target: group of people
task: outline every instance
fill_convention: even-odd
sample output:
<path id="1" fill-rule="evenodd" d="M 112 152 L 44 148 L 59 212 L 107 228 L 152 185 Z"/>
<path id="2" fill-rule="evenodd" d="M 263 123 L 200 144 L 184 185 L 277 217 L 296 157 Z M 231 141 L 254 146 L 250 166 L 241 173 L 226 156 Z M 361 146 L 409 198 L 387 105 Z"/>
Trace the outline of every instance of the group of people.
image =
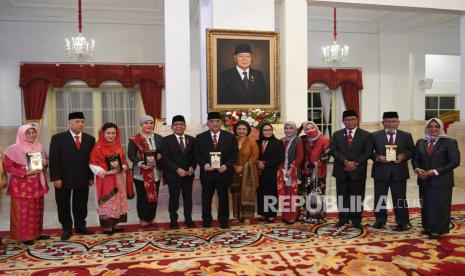
<path id="1" fill-rule="evenodd" d="M 209 112 L 207 122 L 208 130 L 193 137 L 185 134 L 186 123 L 182 115 L 172 117 L 172 134 L 164 137 L 154 133 L 154 118 L 145 114 L 140 120 L 141 130 L 129 139 L 127 156 L 122 146 L 120 130 L 116 124 L 109 122 L 104 124 L 99 131 L 98 141 L 84 132 L 85 120 L 82 112 L 69 113 L 68 131 L 53 135 L 48 153 L 38 141 L 38 129 L 33 125 L 23 125 L 18 130 L 16 143 L 7 148 L 2 159 L 4 171 L 9 174 L 7 194 L 11 196 L 10 224 L 10 237 L 28 245 L 50 237 L 43 234 L 44 195 L 48 192 L 45 170 L 48 166 L 54 187 L 59 220 L 63 229 L 61 240 L 68 240 L 74 233 L 86 235 L 95 233 L 86 227 L 87 207 L 89 188 L 95 182 L 97 209 L 102 230 L 107 234 L 123 231 L 119 224 L 127 221 L 128 200 L 137 195 L 137 211 L 141 227 L 148 227 L 154 224 L 160 183 L 168 184 L 170 229 L 179 228 L 178 222 L 179 196 L 183 198 L 184 222 L 187 227 L 196 227 L 192 217 L 192 189 L 195 169 L 199 166 L 202 191 L 202 227 L 212 227 L 212 199 L 216 190 L 218 198 L 218 221 L 221 228 L 229 228 L 229 192 L 232 196 L 233 217 L 248 225 L 257 212 L 265 222 L 273 222 L 280 210 L 284 223 L 291 224 L 298 220 L 318 224 L 325 222 L 325 198 L 327 166 L 330 156 L 335 157 L 332 176 L 336 178 L 337 201 L 339 212 L 338 228 L 352 221 L 353 227 L 362 229 L 362 215 L 367 173 L 367 160 L 373 159 L 372 175 L 375 185 L 375 209 L 376 221 L 371 227 L 384 228 L 387 221 L 386 202 L 388 192 L 391 188 L 397 231 L 410 229 L 406 189 L 406 182 L 409 177 L 408 160 L 412 160 L 412 165 L 418 177 L 422 207 L 422 222 L 425 234 L 435 239 L 449 231 L 450 207 L 454 182 L 453 171 L 460 163 L 460 155 L 456 141 L 447 137 L 441 119 L 435 118 L 426 121 L 424 137 L 414 145 L 411 134 L 398 129 L 399 121 L 397 112 L 385 112 L 383 116 L 384 129 L 371 133 L 359 128 L 358 114 L 350 109 L 343 113 L 344 128 L 335 132 L 331 140 L 322 134 L 314 122 L 306 120 L 299 129 L 294 122 L 284 122 L 285 137 L 279 140 L 273 135 L 273 125 L 262 124 L 258 141 L 250 137 L 251 127 L 246 121 L 237 121 L 232 132 L 221 130 L 222 118 L 219 112 Z M 31 169 L 28 165 L 30 153 L 40 153 L 42 165 L 40 169 Z M 155 161 L 149 163 L 149 155 Z M 128 160 L 133 164 L 131 171 Z M 310 204 L 302 204 L 302 199 Z"/>

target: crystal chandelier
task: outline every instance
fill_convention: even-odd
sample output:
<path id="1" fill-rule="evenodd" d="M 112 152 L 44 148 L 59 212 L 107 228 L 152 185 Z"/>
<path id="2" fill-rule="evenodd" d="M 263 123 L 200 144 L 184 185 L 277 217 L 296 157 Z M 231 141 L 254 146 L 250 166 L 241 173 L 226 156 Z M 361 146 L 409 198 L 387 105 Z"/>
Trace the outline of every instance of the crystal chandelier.
<path id="1" fill-rule="evenodd" d="M 94 39 L 90 39 L 90 44 L 87 40 L 82 34 L 82 23 L 81 0 L 78 0 L 78 29 L 79 33 L 76 37 L 72 37 L 71 40 L 65 38 L 66 44 L 66 51 L 65 49 L 66 54 L 70 59 L 75 60 L 80 63 L 83 63 L 91 60 L 95 49 L 95 43 Z"/>
<path id="2" fill-rule="evenodd" d="M 334 68 L 338 67 L 340 65 L 348 59 L 349 52 L 349 48 L 346 44 L 342 47 L 337 44 L 336 17 L 336 8 L 333 8 L 333 15 L 334 19 L 333 24 L 334 29 L 333 34 L 333 44 L 322 47 L 323 59 L 324 62 Z"/>

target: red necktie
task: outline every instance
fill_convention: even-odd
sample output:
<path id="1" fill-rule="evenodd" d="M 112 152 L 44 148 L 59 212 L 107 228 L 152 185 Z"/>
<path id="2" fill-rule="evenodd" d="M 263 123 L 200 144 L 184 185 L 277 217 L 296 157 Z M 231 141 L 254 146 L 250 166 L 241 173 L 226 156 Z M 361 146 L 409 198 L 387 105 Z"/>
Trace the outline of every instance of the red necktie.
<path id="1" fill-rule="evenodd" d="M 349 133 L 347 137 L 348 147 L 350 148 L 352 144 L 353 137 L 352 134 L 352 130 L 349 130 Z"/>
<path id="2" fill-rule="evenodd" d="M 395 132 L 388 132 L 386 133 L 390 136 L 389 139 L 389 143 L 390 145 L 394 145 L 394 136 Z"/>
<path id="3" fill-rule="evenodd" d="M 429 142 L 428 148 L 427 151 L 427 155 L 430 156 L 432 155 L 434 144 L 436 141 L 435 139 L 431 139 Z"/>
<path id="4" fill-rule="evenodd" d="M 179 142 L 182 153 L 185 153 L 185 146 L 182 135 L 180 138 L 179 136 Z"/>
<path id="5" fill-rule="evenodd" d="M 266 148 L 268 141 L 266 140 L 265 139 L 262 143 L 261 150 L 262 148 L 262 154 L 263 154 Z"/>
<path id="6" fill-rule="evenodd" d="M 80 137 L 76 135 L 74 138 L 75 138 L 75 141 L 77 149 L 79 150 L 81 145 L 80 138 Z"/>
<path id="7" fill-rule="evenodd" d="M 217 136 L 215 133 L 213 136 L 213 145 L 215 149 L 217 148 L 218 140 L 217 141 Z"/>

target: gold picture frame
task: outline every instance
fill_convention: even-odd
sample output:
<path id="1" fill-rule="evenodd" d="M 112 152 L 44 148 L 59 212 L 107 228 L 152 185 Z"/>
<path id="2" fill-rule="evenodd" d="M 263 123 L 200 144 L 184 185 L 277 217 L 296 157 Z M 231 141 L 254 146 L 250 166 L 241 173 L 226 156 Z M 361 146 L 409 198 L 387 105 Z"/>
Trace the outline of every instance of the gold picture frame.
<path id="1" fill-rule="evenodd" d="M 211 29 L 207 29 L 207 78 L 208 100 L 208 111 L 242 110 L 259 109 L 270 111 L 280 111 L 280 78 L 279 63 L 280 59 L 279 36 L 278 32 Z M 261 91 L 255 95 L 254 99 L 247 98 L 249 94 L 243 98 L 236 95 L 244 95 L 240 90 L 239 86 L 242 78 L 238 70 L 236 74 L 234 57 L 236 48 L 240 44 L 245 44 L 249 45 L 251 52 L 251 61 L 249 77 L 249 81 L 250 85 L 247 85 L 247 92 L 252 91 Z M 238 86 L 231 85 L 232 81 L 236 82 Z M 255 90 L 248 87 L 261 87 Z M 229 81 L 224 81 L 229 77 Z M 235 78 L 238 80 L 231 80 Z"/>

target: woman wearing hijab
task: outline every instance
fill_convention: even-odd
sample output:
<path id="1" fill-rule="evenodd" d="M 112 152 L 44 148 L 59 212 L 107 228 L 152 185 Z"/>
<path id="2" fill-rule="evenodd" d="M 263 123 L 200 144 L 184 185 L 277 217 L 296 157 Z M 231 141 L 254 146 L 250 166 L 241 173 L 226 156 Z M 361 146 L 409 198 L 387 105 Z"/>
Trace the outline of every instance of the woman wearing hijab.
<path id="1" fill-rule="evenodd" d="M 90 167 L 96 178 L 96 196 L 98 200 L 98 211 L 100 223 L 104 233 L 109 234 L 124 231 L 116 224 L 127 221 L 128 205 L 127 197 L 134 197 L 132 178 L 128 171 L 128 167 L 125 155 L 120 140 L 120 131 L 116 124 L 112 123 L 105 123 L 99 131 L 99 139 L 92 150 L 90 158 Z M 118 160 L 119 164 L 109 162 L 110 158 Z M 114 166 L 109 169 L 109 165 Z"/>
<path id="2" fill-rule="evenodd" d="M 283 200 L 278 201 L 283 203 L 282 210 L 282 215 L 283 221 L 287 224 L 293 224 L 297 217 L 297 202 L 298 188 L 300 183 L 301 169 L 301 165 L 303 158 L 303 151 L 302 140 L 297 135 L 298 130 L 294 122 L 289 121 L 284 124 L 284 129 L 285 137 L 281 139 L 284 152 L 285 152 L 284 161 L 280 166 L 278 170 L 278 194 Z"/>
<path id="3" fill-rule="evenodd" d="M 251 130 L 250 125 L 245 121 L 241 120 L 235 124 L 234 131 L 239 150 L 236 162 L 234 167 L 235 173 L 233 181 L 230 188 L 232 194 L 233 206 L 233 216 L 246 224 L 250 224 L 250 219 L 254 218 L 255 208 L 256 190 L 258 186 L 258 174 L 257 161 L 259 154 L 258 146 L 255 140 L 249 137 Z"/>
<path id="4" fill-rule="evenodd" d="M 276 216 L 278 199 L 277 180 L 277 173 L 279 165 L 284 161 L 284 150 L 281 142 L 275 138 L 271 124 L 266 123 L 261 127 L 259 140 L 257 142 L 259 150 L 259 157 L 257 163 L 259 171 L 259 186 L 257 190 L 257 213 L 261 216 L 268 222 L 273 222 Z"/>
<path id="5" fill-rule="evenodd" d="M 322 224 L 325 220 L 324 196 L 326 191 L 326 183 L 327 165 L 329 157 L 328 153 L 330 145 L 330 139 L 323 135 L 321 133 L 317 125 L 311 121 L 307 121 L 303 123 L 302 128 L 305 134 L 301 136 L 304 150 L 304 160 L 302 164 L 302 181 L 305 183 L 301 185 L 300 195 L 307 197 L 306 203 L 310 203 L 310 206 L 301 207 L 299 220 L 309 222 L 315 224 Z M 319 205 L 315 202 L 320 198 Z"/>
<path id="6" fill-rule="evenodd" d="M 4 171 L 3 166 L 3 155 L 1 154 L 2 150 L 0 150 L 0 211 L 1 213 L 2 199 L 2 188 L 3 190 L 6 186 L 7 182 L 7 177 Z M 0 246 L 2 243 L 2 237 L 0 237 Z"/>
<path id="7" fill-rule="evenodd" d="M 452 191 L 454 184 L 454 175 L 453 170 L 460 165 L 460 154 L 456 140 L 447 137 L 444 130 L 443 122 L 437 118 L 432 118 L 426 122 L 423 138 L 418 140 L 416 144 L 416 153 L 412 162 L 414 170 L 418 177 L 417 182 L 419 186 L 422 211 L 422 224 L 425 234 L 434 239 L 440 238 L 440 236 L 449 232 L 449 227 L 452 196 Z"/>
<path id="8" fill-rule="evenodd" d="M 48 156 L 44 148 L 38 141 L 38 132 L 36 127 L 32 125 L 23 125 L 18 129 L 16 143 L 7 148 L 4 154 L 3 169 L 11 175 L 8 187 L 7 194 L 11 196 L 10 225 L 10 233 L 12 238 L 27 245 L 33 245 L 35 240 L 46 240 L 50 236 L 42 235 L 43 225 L 44 195 L 48 192 L 48 188 L 43 169 L 32 170 L 28 170 L 28 161 L 27 154 L 32 153 L 40 153 L 42 158 L 42 166 L 45 168 L 48 163 Z"/>

